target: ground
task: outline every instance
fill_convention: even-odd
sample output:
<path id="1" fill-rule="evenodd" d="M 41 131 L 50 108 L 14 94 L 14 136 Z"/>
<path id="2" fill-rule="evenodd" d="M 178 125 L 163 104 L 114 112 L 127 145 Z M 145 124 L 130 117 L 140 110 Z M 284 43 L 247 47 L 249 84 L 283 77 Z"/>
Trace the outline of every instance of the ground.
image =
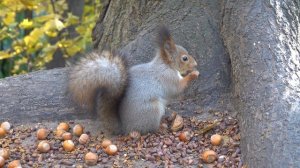
<path id="1" fill-rule="evenodd" d="M 78 137 L 72 137 L 75 144 L 75 150 L 71 152 L 64 151 L 61 144 L 63 142 L 55 136 L 54 133 L 59 122 L 30 123 L 23 125 L 19 125 L 16 123 L 11 123 L 13 127 L 8 135 L 0 140 L 1 147 L 9 149 L 11 154 L 6 163 L 16 159 L 21 161 L 23 167 L 88 167 L 84 162 L 84 155 L 89 151 L 97 153 L 99 157 L 96 167 L 242 167 L 242 163 L 240 158 L 241 154 L 239 145 L 240 137 L 237 119 L 230 116 L 227 112 L 211 111 L 204 115 L 211 115 L 210 119 L 202 120 L 200 111 L 197 115 L 183 115 L 183 129 L 174 132 L 170 129 L 174 115 L 169 115 L 163 119 L 161 130 L 157 133 L 144 135 L 139 138 L 133 138 L 129 136 L 121 136 L 107 137 L 102 133 L 98 131 L 94 121 L 88 120 L 65 121 L 72 127 L 76 124 L 81 124 L 85 128 L 84 132 L 90 136 L 90 142 L 84 145 L 79 144 Z M 50 130 L 50 134 L 47 138 L 51 145 L 51 150 L 46 153 L 40 153 L 36 148 L 38 141 L 36 137 L 36 131 L 40 128 L 46 128 Z M 115 156 L 110 156 L 105 153 L 101 146 L 101 142 L 105 138 L 109 138 L 118 148 L 118 152 Z M 201 153 L 208 149 L 217 152 L 217 160 L 210 164 L 204 163 L 201 157 Z M 210 141 L 210 136 L 217 133 L 223 136 L 223 143 L 219 146 L 213 146 Z M 186 142 L 179 141 L 178 135 L 184 131 L 188 131 L 192 137 Z"/>

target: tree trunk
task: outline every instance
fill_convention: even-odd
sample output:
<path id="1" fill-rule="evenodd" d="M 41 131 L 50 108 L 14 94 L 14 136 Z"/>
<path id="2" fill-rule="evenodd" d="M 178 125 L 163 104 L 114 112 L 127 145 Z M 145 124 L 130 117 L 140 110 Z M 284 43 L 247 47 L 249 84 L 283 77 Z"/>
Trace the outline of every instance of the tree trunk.
<path id="1" fill-rule="evenodd" d="M 66 91 L 66 85 L 67 73 L 68 69 L 54 69 L 54 70 L 34 72 L 26 75 L 21 75 L 17 77 L 10 77 L 0 80 L 0 94 L 1 92 L 0 105 L 1 121 L 8 120 L 14 123 L 20 124 L 33 122 L 54 121 L 78 119 L 84 119 L 91 118 L 91 116 L 85 114 L 85 111 L 77 110 L 78 108 L 71 102 L 69 97 Z"/>
<path id="2" fill-rule="evenodd" d="M 194 111 L 198 109 L 217 109 L 237 111 L 240 117 L 241 141 L 243 162 L 250 167 L 300 167 L 300 77 L 299 36 L 299 2 L 283 0 L 279 2 L 274 0 L 267 1 L 261 0 L 169 0 L 158 1 L 136 0 L 105 0 L 103 4 L 103 9 L 93 33 L 94 46 L 101 49 L 108 47 L 119 50 L 126 55 L 131 65 L 149 61 L 153 57 L 155 49 L 154 37 L 157 25 L 163 23 L 169 27 L 177 43 L 185 47 L 197 60 L 200 77 L 186 93 L 185 98 L 189 99 L 185 111 Z M 85 118 L 91 118 L 84 111 L 78 112 L 66 93 L 66 76 L 67 68 L 48 71 L 42 71 L 23 76 L 8 78 L 0 81 L 0 91 L 3 95 L 0 100 L 0 109 L 2 117 L 18 121 L 14 116 L 20 115 L 30 121 Z M 172 105 L 180 109 L 177 103 Z"/>
<path id="3" fill-rule="evenodd" d="M 299 1 L 282 1 L 246 0 L 242 1 L 238 0 L 232 1 L 224 1 L 223 10 L 222 33 L 225 45 L 229 53 L 232 65 L 233 81 L 233 91 L 236 109 L 240 112 L 240 127 L 242 134 L 241 142 L 244 161 L 251 167 L 300 167 L 300 83 L 299 30 Z"/>
<path id="4" fill-rule="evenodd" d="M 268 1 L 259 0 L 245 1 L 233 0 L 213 1 L 209 0 L 197 1 L 170 0 L 166 1 L 145 1 L 117 0 L 109 2 L 103 14 L 103 19 L 97 25 L 94 32 L 96 47 L 102 48 L 109 44 L 114 48 L 119 48 L 125 53 L 132 64 L 148 61 L 152 58 L 155 45 L 153 45 L 154 29 L 158 24 L 163 23 L 170 27 L 177 43 L 187 48 L 198 61 L 201 75 L 195 86 L 191 88 L 186 95 L 198 98 L 198 102 L 203 107 L 208 106 L 212 102 L 220 102 L 220 96 L 223 100 L 228 90 L 233 94 L 233 101 L 237 111 L 240 112 L 240 121 L 242 140 L 242 151 L 244 155 L 244 162 L 251 167 L 276 167 L 282 165 L 289 167 L 299 167 L 300 146 L 300 133 L 299 129 L 300 113 L 300 82 L 298 29 L 299 1 L 290 2 L 286 1 Z M 210 97 L 209 102 L 205 101 L 205 97 Z"/>

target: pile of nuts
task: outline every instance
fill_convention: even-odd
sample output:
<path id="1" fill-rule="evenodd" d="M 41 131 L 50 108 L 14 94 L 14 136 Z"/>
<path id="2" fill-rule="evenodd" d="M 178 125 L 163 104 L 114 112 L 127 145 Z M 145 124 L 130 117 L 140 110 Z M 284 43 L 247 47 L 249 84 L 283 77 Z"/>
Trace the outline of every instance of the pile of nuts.
<path id="1" fill-rule="evenodd" d="M 16 167 L 21 167 L 21 163 L 25 167 L 42 167 L 47 165 L 54 160 L 60 160 L 59 164 L 71 166 L 75 166 L 75 163 L 83 164 L 90 166 L 101 164 L 118 165 L 119 160 L 122 166 L 126 167 L 132 165 L 132 162 L 139 160 L 150 162 L 156 166 L 165 166 L 177 165 L 190 167 L 188 166 L 197 166 L 201 167 L 206 164 L 215 167 L 240 167 L 241 163 L 239 145 L 239 131 L 236 120 L 231 118 L 220 120 L 220 125 L 215 126 L 213 121 L 204 122 L 196 120 L 193 118 L 184 118 L 179 115 L 175 114 L 163 120 L 162 127 L 165 131 L 160 130 L 158 133 L 142 135 L 136 131 L 131 132 L 128 136 L 119 136 L 112 139 L 105 138 L 103 135 L 99 136 L 91 136 L 90 132 L 86 132 L 82 125 L 71 122 L 62 122 L 55 126 L 53 130 L 40 125 L 40 126 L 26 128 L 28 134 L 21 135 L 23 131 L 16 128 L 11 128 L 11 124 L 7 121 L 2 123 L 0 129 L 0 142 L 3 144 L 0 148 L 0 168 L 5 166 L 9 168 Z M 30 134 L 35 139 L 34 144 L 27 150 L 28 146 L 15 150 L 16 146 L 24 139 L 19 137 Z M 24 150 L 25 148 L 26 152 L 22 152 L 27 156 L 24 159 L 23 154 L 16 154 L 16 152 Z M 215 127 L 204 128 L 212 124 Z M 69 159 L 74 161 L 68 163 Z M 43 159 L 44 155 L 48 160 Z M 50 167 L 54 165 L 50 164 Z"/>
<path id="2" fill-rule="evenodd" d="M 1 123 L 0 130 L 0 138 L 2 138 L 6 136 L 6 134 L 9 134 L 11 128 L 11 124 L 9 122 L 5 121 L 6 122 Z M 7 149 L 0 149 L 0 167 L 4 167 L 5 163 L 5 161 L 9 158 L 10 154 L 10 151 Z M 19 160 L 13 160 L 15 161 L 11 161 L 7 166 L 9 168 L 21 168 L 21 165 Z"/>
<path id="3" fill-rule="evenodd" d="M 205 150 L 201 155 L 201 159 L 206 163 L 210 163 L 214 162 L 217 158 L 217 153 L 212 150 Z M 221 144 L 222 140 L 222 136 L 218 134 L 215 134 L 211 136 L 211 144 L 217 146 L 219 146 Z M 191 139 L 191 135 L 188 131 L 184 131 L 179 134 L 179 140 L 185 142 L 189 141 Z"/>
<path id="4" fill-rule="evenodd" d="M 75 150 L 75 145 L 72 139 L 73 135 L 79 137 L 78 142 L 83 145 L 88 143 L 90 139 L 89 135 L 84 133 L 84 128 L 82 125 L 78 124 L 75 125 L 72 130 L 72 133 L 68 132 L 70 128 L 69 124 L 65 122 L 61 122 L 57 127 L 54 133 L 56 138 L 62 140 L 62 145 L 63 149 L 67 152 L 71 152 Z M 41 153 L 46 153 L 51 149 L 51 145 L 48 141 L 47 138 L 50 132 L 47 128 L 41 128 L 36 131 L 36 137 L 39 141 L 37 146 L 37 150 Z M 105 152 L 109 155 L 115 155 L 117 152 L 117 146 L 113 144 L 109 139 L 104 139 L 102 142 L 102 146 Z M 98 154 L 91 152 L 87 152 L 84 157 L 86 165 L 96 165 L 98 160 Z M 0 168 L 5 166 L 5 161 L 9 159 L 10 153 L 8 149 L 0 149 Z M 10 123 L 6 121 L 1 124 L 0 131 L 0 137 L 3 138 L 9 133 L 11 127 Z M 7 164 L 7 168 L 18 168 L 22 166 L 19 160 L 14 160 Z"/>

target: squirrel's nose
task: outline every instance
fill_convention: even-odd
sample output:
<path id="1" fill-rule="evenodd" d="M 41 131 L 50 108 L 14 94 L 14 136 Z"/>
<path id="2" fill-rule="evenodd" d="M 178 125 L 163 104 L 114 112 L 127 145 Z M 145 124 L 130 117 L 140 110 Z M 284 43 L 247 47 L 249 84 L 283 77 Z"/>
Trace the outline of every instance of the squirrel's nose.
<path id="1" fill-rule="evenodd" d="M 193 64 L 191 64 L 191 68 L 193 68 L 197 66 L 197 62 L 194 60 Z"/>

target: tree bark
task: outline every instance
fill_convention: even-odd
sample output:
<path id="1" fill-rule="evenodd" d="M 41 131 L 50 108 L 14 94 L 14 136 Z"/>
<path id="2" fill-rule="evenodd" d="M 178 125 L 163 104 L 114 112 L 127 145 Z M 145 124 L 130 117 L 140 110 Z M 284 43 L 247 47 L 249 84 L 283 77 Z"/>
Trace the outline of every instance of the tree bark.
<path id="1" fill-rule="evenodd" d="M 169 26 L 176 42 L 186 48 L 198 61 L 198 68 L 201 74 L 199 80 L 185 93 L 185 98 L 189 98 L 189 103 L 184 111 L 193 111 L 198 108 L 205 109 L 219 109 L 239 112 L 241 134 L 241 142 L 243 161 L 249 167 L 300 167 L 300 68 L 299 45 L 299 1 L 253 0 L 191 0 L 187 1 L 181 0 L 148 1 L 144 0 L 105 0 L 103 4 L 103 9 L 93 33 L 94 46 L 101 49 L 108 47 L 119 50 L 126 55 L 130 65 L 149 61 L 153 57 L 155 50 L 155 28 L 162 23 Z M 0 109 L 2 117 L 20 122 L 18 115 L 32 122 L 46 120 L 92 118 L 71 103 L 66 92 L 66 74 L 69 69 L 57 69 L 49 71 L 41 71 L 22 76 L 8 78 L 0 81 L 0 91 L 3 95 L 0 100 Z M 172 106 L 179 108 L 178 103 Z"/>
<path id="2" fill-rule="evenodd" d="M 197 96 L 202 107 L 208 106 L 203 98 L 211 95 L 224 95 L 229 89 L 233 96 L 233 100 L 236 110 L 240 112 L 240 121 L 242 140 L 242 151 L 244 155 L 244 162 L 251 167 L 275 167 L 279 165 L 285 165 L 289 167 L 295 167 L 299 165 L 299 148 L 297 144 L 300 144 L 299 125 L 300 116 L 299 83 L 299 61 L 298 22 L 299 6 L 298 1 L 268 1 L 257 0 L 247 1 L 230 0 L 218 1 L 128 1 L 116 1 L 108 2 L 102 21 L 97 24 L 94 33 L 96 47 L 103 48 L 108 44 L 113 48 L 119 48 L 125 53 L 132 64 L 148 61 L 152 58 L 155 45 L 153 44 L 154 30 L 158 24 L 163 23 L 170 27 L 177 43 L 186 47 L 196 58 L 200 63 L 198 67 L 202 75 L 194 87 L 189 90 L 187 96 Z M 212 100 L 219 101 L 219 96 L 215 96 Z"/>
<path id="3" fill-rule="evenodd" d="M 53 69 L 55 70 L 33 72 L 33 73 L 22 75 L 15 77 L 10 77 L 0 80 L 0 94 L 1 92 L 0 105 L 1 121 L 7 120 L 13 123 L 23 124 L 24 123 L 50 121 L 57 121 L 79 119 L 87 119 L 93 117 L 84 111 L 78 109 L 81 109 L 77 107 L 71 102 L 67 92 L 66 86 L 67 73 L 68 69 Z"/>
<path id="4" fill-rule="evenodd" d="M 273 0 L 269 1 L 259 0 L 233 0 L 235 1 L 225 0 L 223 6 L 222 33 L 225 45 L 229 53 L 232 65 L 233 81 L 233 90 L 235 107 L 240 113 L 241 144 L 244 162 L 250 167 L 300 167 L 300 83 L 299 30 L 299 1 L 277 1 Z"/>

